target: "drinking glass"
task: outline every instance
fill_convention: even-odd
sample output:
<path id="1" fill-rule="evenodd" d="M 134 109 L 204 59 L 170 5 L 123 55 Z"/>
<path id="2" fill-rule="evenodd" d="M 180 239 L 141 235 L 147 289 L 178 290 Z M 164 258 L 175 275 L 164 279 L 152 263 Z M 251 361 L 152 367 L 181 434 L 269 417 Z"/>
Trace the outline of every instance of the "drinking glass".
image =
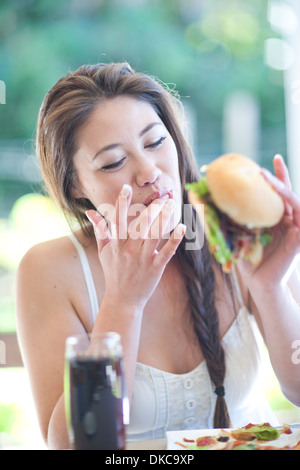
<path id="1" fill-rule="evenodd" d="M 74 450 L 120 450 L 125 448 L 125 426 L 128 422 L 129 409 L 125 383 L 120 335 L 114 332 L 90 334 L 67 337 L 66 343 L 65 384 L 65 408 L 70 440 Z"/>

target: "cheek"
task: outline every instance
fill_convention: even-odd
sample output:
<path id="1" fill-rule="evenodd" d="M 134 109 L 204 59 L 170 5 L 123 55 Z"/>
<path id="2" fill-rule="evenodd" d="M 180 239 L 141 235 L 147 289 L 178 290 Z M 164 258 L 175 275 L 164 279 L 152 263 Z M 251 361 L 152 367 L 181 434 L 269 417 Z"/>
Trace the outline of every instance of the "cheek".
<path id="1" fill-rule="evenodd" d="M 173 198 L 176 204 L 174 213 L 173 214 L 173 218 L 174 224 L 173 228 L 181 221 L 182 215 L 182 190 L 180 177 L 179 170 L 178 158 L 176 148 L 174 143 L 174 147 L 169 155 L 168 164 L 166 170 L 171 180 L 170 184 L 172 185 L 173 191 Z"/>
<path id="2" fill-rule="evenodd" d="M 177 185 L 180 186 L 181 186 L 180 176 L 179 167 L 179 160 L 177 150 L 174 142 L 173 144 L 173 148 L 171 152 L 170 153 L 170 167 L 172 172 L 173 178 L 177 181 Z"/>
<path id="3" fill-rule="evenodd" d="M 172 184 L 174 191 L 174 197 L 175 201 L 179 204 L 181 204 L 182 197 L 181 194 L 181 183 L 179 169 L 179 165 L 178 156 L 175 144 L 173 143 L 170 147 L 167 160 L 166 168 L 165 170 L 166 172 L 172 180 Z"/>
<path id="4" fill-rule="evenodd" d="M 80 174 L 80 182 L 81 188 L 85 198 L 89 199 L 96 208 L 103 203 L 108 204 L 115 204 L 117 196 L 117 190 L 118 186 L 115 182 L 107 181 L 107 178 L 103 178 L 99 173 L 90 171 Z"/>

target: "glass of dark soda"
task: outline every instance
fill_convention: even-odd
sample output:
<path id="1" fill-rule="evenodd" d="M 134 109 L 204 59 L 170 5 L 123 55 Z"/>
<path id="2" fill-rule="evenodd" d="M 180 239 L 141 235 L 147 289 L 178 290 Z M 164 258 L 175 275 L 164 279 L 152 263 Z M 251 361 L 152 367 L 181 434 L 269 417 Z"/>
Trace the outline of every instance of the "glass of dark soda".
<path id="1" fill-rule="evenodd" d="M 65 401 L 66 415 L 70 439 L 73 449 L 78 450 L 125 450 L 125 426 L 128 422 L 129 413 L 123 366 L 121 340 L 119 334 L 112 332 L 96 334 L 67 337 L 66 346 L 65 381 Z"/>

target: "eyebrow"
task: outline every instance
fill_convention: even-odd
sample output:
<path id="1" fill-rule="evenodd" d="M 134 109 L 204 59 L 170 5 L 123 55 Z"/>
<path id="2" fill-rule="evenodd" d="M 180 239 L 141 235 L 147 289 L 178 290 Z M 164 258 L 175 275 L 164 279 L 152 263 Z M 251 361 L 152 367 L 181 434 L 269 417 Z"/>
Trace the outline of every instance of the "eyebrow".
<path id="1" fill-rule="evenodd" d="M 110 144 L 100 149 L 94 156 L 92 160 L 93 161 L 101 154 L 107 151 L 112 150 L 116 148 L 121 146 L 121 144 L 119 143 L 113 143 L 115 144 Z M 163 125 L 162 122 L 153 122 L 148 125 L 140 132 L 139 137 L 140 138 L 142 137 L 154 127 L 158 125 Z"/>

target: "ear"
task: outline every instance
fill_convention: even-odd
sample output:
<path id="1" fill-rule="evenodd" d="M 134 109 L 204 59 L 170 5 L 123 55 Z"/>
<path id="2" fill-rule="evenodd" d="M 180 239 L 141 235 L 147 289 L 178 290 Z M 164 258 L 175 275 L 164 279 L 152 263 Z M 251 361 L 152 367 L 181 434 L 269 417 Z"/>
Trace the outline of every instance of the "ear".
<path id="1" fill-rule="evenodd" d="M 80 188 L 73 188 L 71 191 L 72 198 L 73 196 L 75 199 L 79 199 L 86 198 L 86 196 L 82 191 Z"/>
<path id="2" fill-rule="evenodd" d="M 71 196 L 76 199 L 78 199 L 87 198 L 87 197 L 83 191 L 83 190 L 76 174 L 74 176 L 74 173 L 71 182 L 72 187 L 71 190 Z"/>

